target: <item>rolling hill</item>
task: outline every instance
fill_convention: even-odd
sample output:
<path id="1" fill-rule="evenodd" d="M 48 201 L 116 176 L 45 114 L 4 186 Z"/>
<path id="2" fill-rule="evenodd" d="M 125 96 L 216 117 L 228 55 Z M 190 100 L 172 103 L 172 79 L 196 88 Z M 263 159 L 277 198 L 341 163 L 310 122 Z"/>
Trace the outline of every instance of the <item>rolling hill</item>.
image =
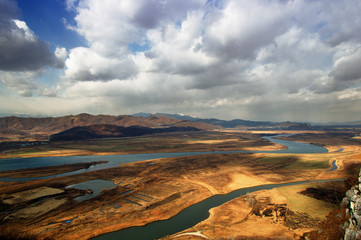
<path id="1" fill-rule="evenodd" d="M 170 132 L 189 131 L 201 131 L 200 129 L 192 127 L 176 127 L 156 128 L 152 128 L 136 126 L 124 127 L 106 124 L 99 124 L 95 125 L 85 126 L 79 127 L 75 127 L 61 132 L 50 136 L 49 141 L 65 141 L 82 140 L 98 138 L 115 137 L 129 137 L 140 136 L 149 134 Z"/>

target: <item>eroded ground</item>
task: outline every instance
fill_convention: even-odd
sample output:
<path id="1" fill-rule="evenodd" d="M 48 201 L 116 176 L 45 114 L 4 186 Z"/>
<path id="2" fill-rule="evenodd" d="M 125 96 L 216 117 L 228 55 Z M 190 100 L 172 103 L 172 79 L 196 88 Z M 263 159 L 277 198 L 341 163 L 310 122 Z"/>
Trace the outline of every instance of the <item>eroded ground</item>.
<path id="1" fill-rule="evenodd" d="M 121 229 L 131 226 L 143 225 L 150 222 L 171 217 L 183 209 L 215 194 L 227 193 L 236 189 L 265 184 L 309 180 L 346 178 L 349 174 L 347 166 L 361 165 L 360 140 L 354 138 L 350 135 L 339 135 L 325 139 L 321 132 L 316 137 L 311 134 L 302 137 L 302 141 L 326 145 L 329 149 L 344 148 L 342 152 L 332 152 L 321 154 L 250 154 L 245 153 L 217 154 L 172 158 L 125 164 L 120 167 L 53 179 L 47 179 L 25 182 L 4 182 L 0 184 L 1 207 L 1 227 L 9 229 L 21 226 L 22 231 L 35 234 L 42 238 L 48 237 L 56 239 L 84 239 L 104 233 Z M 319 221 L 326 215 L 329 210 L 336 207 L 337 203 L 317 197 L 317 192 L 331 188 L 317 183 L 256 192 L 233 200 L 211 210 L 210 218 L 185 231 L 186 235 L 181 236 L 173 235 L 177 239 L 202 239 L 206 236 L 212 239 L 239 237 L 255 238 L 279 236 L 288 239 L 297 239 L 306 232 L 316 228 Z M 216 133 L 211 135 L 190 139 L 188 135 L 182 142 L 189 142 L 179 149 L 187 149 L 221 149 L 258 148 L 277 149 L 281 146 L 269 144 L 255 135 L 247 133 Z M 73 198 L 85 192 L 66 190 L 65 186 L 93 179 L 106 179 L 120 185 L 111 190 L 105 190 L 98 197 L 82 202 L 76 202 Z M 42 192 L 44 188 L 59 192 L 55 196 L 50 195 L 46 198 L 20 199 L 28 191 Z M 158 137 L 154 144 L 144 138 L 144 143 L 153 148 L 159 144 L 162 137 Z M 336 171 L 328 172 L 334 160 L 340 168 Z M 145 149 L 144 145 L 136 146 L 134 139 L 129 144 L 134 148 Z M 8 199 L 18 199 L 16 204 Z M 193 233 L 201 231 L 202 236 Z"/>

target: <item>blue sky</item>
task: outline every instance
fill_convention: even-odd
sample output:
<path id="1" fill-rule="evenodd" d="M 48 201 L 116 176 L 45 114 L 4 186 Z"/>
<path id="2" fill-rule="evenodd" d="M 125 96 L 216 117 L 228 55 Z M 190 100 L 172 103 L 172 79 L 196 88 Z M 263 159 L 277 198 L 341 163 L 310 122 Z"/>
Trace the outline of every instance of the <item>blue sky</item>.
<path id="1" fill-rule="evenodd" d="M 0 0 L 0 33 L 3 38 L 0 42 L 0 115 L 11 115 L 56 116 L 86 112 L 94 114 L 131 114 L 137 112 L 150 112 L 183 113 L 200 117 L 237 118 L 256 120 L 325 122 L 330 121 L 360 121 L 359 115 L 361 103 L 361 34 L 360 17 L 361 3 L 357 0 L 308 1 L 304 0 L 189 0 L 185 1 L 171 0 L 47 0 Z"/>
<path id="2" fill-rule="evenodd" d="M 50 43 L 51 49 L 54 51 L 57 46 L 62 46 L 68 49 L 80 46 L 86 46 L 86 40 L 73 31 L 66 28 L 65 22 L 69 24 L 77 24 L 74 20 L 75 14 L 76 13 L 66 10 L 66 2 L 62 0 L 51 0 L 47 1 L 41 0 L 19 0 L 17 1 L 20 12 L 20 19 L 26 22 L 30 29 L 32 29 L 40 38 L 45 40 Z"/>

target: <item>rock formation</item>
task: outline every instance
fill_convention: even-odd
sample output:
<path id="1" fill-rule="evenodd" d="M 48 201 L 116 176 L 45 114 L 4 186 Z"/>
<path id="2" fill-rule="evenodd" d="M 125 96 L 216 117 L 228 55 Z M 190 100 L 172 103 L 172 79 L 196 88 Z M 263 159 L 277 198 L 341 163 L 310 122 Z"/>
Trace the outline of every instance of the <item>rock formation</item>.
<path id="1" fill-rule="evenodd" d="M 341 206 L 346 208 L 346 215 L 350 215 L 349 221 L 344 224 L 345 232 L 344 240 L 352 240 L 361 239 L 361 169 L 359 175 L 358 180 L 358 184 L 355 185 L 351 187 L 351 189 L 346 192 L 346 197 L 342 200 L 341 205 Z"/>

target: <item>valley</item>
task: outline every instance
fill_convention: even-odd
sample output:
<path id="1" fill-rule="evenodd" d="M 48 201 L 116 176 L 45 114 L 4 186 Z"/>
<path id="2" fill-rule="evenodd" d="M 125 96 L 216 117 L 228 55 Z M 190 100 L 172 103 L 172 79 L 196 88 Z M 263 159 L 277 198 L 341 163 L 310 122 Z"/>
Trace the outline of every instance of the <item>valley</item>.
<path id="1" fill-rule="evenodd" d="M 87 239 L 100 236 L 96 239 L 103 239 L 102 234 L 138 226 L 142 226 L 162 220 L 169 219 L 184 211 L 190 206 L 194 206 L 220 194 L 230 194 L 234 191 L 245 189 L 244 193 L 238 193 L 231 199 L 211 208 L 205 218 L 182 229 L 156 237 L 164 239 L 245 239 L 279 238 L 299 239 L 317 227 L 330 211 L 338 208 L 339 196 L 343 194 L 345 187 L 342 179 L 352 177 L 361 165 L 359 131 L 274 130 L 270 131 L 260 130 L 219 129 L 210 131 L 187 131 L 147 134 L 143 136 L 87 139 L 80 141 L 53 141 L 46 144 L 14 149 L 1 154 L 2 161 L 35 161 L 43 159 L 48 163 L 54 161 L 55 165 L 26 169 L 11 169 L 0 171 L 1 182 L 0 187 L 1 229 L 4 233 L 16 231 L 19 235 L 30 234 L 40 239 Z M 268 140 L 262 137 L 282 133 L 282 139 L 309 143 L 327 148 L 329 152 L 317 153 L 282 153 L 287 147 Z M 94 194 L 85 190 L 68 187 L 76 184 L 100 179 L 110 181 L 115 187 L 105 189 L 87 200 L 77 202 L 78 197 Z M 64 158 L 73 159 L 73 163 L 58 164 Z M 323 193 L 328 192 L 327 198 L 318 197 L 317 192 Z M 153 154 L 152 159 L 146 160 L 147 154 Z M 136 161 L 130 158 L 145 155 Z M 252 186 L 257 190 L 247 193 Z M 334 163 L 336 170 L 329 171 Z M 31 191 L 34 196 L 27 199 Z M 270 188 L 270 184 L 280 184 Z M 162 231 L 153 229 L 157 234 Z M 173 153 L 183 153 L 177 156 Z M 261 232 L 257 226 L 262 226 Z"/>

